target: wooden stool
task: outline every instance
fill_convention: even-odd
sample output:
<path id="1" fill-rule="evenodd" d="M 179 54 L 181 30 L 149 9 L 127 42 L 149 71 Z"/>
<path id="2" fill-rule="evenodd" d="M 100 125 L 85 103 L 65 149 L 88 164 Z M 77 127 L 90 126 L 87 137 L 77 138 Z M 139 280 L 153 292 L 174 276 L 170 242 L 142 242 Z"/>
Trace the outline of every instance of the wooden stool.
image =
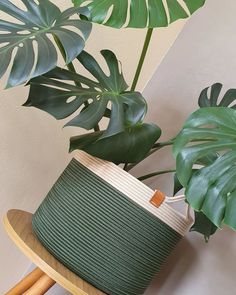
<path id="1" fill-rule="evenodd" d="M 37 239 L 32 230 L 31 222 L 32 220 L 32 214 L 21 210 L 9 210 L 4 219 L 4 223 L 5 229 L 12 240 L 19 248 L 37 267 L 35 270 L 28 275 L 14 287 L 4 295 L 38 295 L 45 294 L 56 282 L 72 294 L 85 295 L 102 295 L 106 294 L 94 287 L 79 277 L 68 269 L 52 256 Z"/>

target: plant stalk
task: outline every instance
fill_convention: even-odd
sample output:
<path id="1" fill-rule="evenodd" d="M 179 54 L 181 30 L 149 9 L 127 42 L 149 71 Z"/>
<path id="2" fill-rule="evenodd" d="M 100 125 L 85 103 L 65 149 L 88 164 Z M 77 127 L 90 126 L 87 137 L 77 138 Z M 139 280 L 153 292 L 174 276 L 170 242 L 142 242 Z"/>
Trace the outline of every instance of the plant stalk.
<path id="1" fill-rule="evenodd" d="M 129 171 L 135 167 L 141 162 L 154 153 L 159 150 L 163 148 L 164 147 L 171 145 L 174 143 L 171 139 L 170 141 L 162 142 L 155 144 L 152 149 L 141 161 L 131 164 L 126 167 L 126 171 Z"/>
<path id="2" fill-rule="evenodd" d="M 139 80 L 140 75 L 143 67 L 146 56 L 150 43 L 153 31 L 153 28 L 149 28 L 147 32 L 143 48 L 138 65 L 133 82 L 131 87 L 131 91 L 135 91 L 137 84 Z"/>
<path id="3" fill-rule="evenodd" d="M 153 149 L 166 146 L 173 145 L 174 144 L 174 140 L 170 140 L 168 141 L 157 143 L 153 145 Z"/>
<path id="4" fill-rule="evenodd" d="M 61 53 L 64 60 L 65 62 L 66 60 L 66 54 L 63 46 L 59 39 L 56 35 L 53 35 L 53 37 Z M 72 62 L 70 62 L 67 66 L 68 70 L 70 70 L 72 72 L 76 73 L 75 67 L 74 66 Z M 95 133 L 96 131 L 100 131 L 99 125 L 97 124 L 94 128 Z M 79 87 L 81 87 L 81 85 L 78 81 L 74 81 L 75 85 Z M 84 102 L 84 106 L 87 107 L 89 106 L 89 104 L 86 100 L 86 102 Z"/>
<path id="5" fill-rule="evenodd" d="M 164 170 L 152 173 L 139 177 L 138 180 L 142 181 L 156 176 L 164 174 L 176 172 L 176 170 L 174 169 L 170 169 L 172 170 Z"/>
<path id="6" fill-rule="evenodd" d="M 53 35 L 54 40 L 57 45 L 64 60 L 65 62 L 66 60 L 66 54 L 63 46 L 59 39 L 56 35 Z M 76 73 L 75 67 L 74 66 L 72 62 L 71 61 L 68 65 L 67 63 L 67 68 L 71 71 L 75 73 Z M 77 86 L 81 86 L 80 83 L 79 83 L 75 81 L 75 83 Z"/>
<path id="7" fill-rule="evenodd" d="M 124 165 L 123 170 L 127 171 L 128 165 L 128 163 L 124 163 L 126 164 Z"/>

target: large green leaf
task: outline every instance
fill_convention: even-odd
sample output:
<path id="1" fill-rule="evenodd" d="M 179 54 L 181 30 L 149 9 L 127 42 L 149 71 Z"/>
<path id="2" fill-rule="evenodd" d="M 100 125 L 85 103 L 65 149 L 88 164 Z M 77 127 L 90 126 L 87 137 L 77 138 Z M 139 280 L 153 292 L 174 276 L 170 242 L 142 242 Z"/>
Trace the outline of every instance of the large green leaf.
<path id="1" fill-rule="evenodd" d="M 70 151 L 77 149 L 81 149 L 94 156 L 107 160 L 111 161 L 117 164 L 122 163 L 135 163 L 143 159 L 148 152 L 150 151 L 154 144 L 159 138 L 161 134 L 160 128 L 153 124 L 138 124 L 138 125 L 131 127 L 126 128 L 124 132 L 118 134 L 110 137 L 99 140 L 104 132 L 105 131 L 96 132 L 75 137 L 72 137 L 71 140 Z"/>
<path id="2" fill-rule="evenodd" d="M 178 177 L 181 183 L 186 189 L 186 196 L 189 203 L 196 211 L 201 211 L 219 228 L 223 223 L 236 230 L 236 136 L 236 111 L 230 108 L 218 107 L 203 108 L 192 114 L 185 124 L 183 129 L 176 139 L 174 146 L 174 154 L 177 158 L 177 171 Z M 192 171 L 194 165 L 201 158 L 211 154 L 218 151 L 219 155 L 212 163 L 201 168 L 195 172 Z"/>
<path id="3" fill-rule="evenodd" d="M 8 81 L 7 87 L 15 86 L 24 83 L 30 78 L 40 75 L 54 68 L 57 62 L 57 51 L 55 45 L 50 39 L 48 35 L 55 35 L 60 41 L 64 48 L 66 56 L 66 63 L 71 62 L 84 48 L 85 42 L 91 31 L 91 23 L 78 19 L 80 17 L 70 18 L 80 12 L 86 13 L 87 9 L 71 8 L 61 12 L 59 8 L 48 0 L 39 0 L 38 4 L 33 0 L 20 0 L 25 6 L 26 10 L 21 9 L 8 0 L 0 1 L 0 11 L 4 12 L 15 19 L 15 22 L 2 19 L 0 21 L 0 79 L 6 71 L 12 58 L 13 62 Z M 16 48 L 16 53 L 13 58 L 13 52 Z"/>
<path id="4" fill-rule="evenodd" d="M 183 0 L 185 6 L 182 6 L 179 1 L 175 0 L 130 0 L 88 0 L 73 0 L 74 4 L 79 6 L 85 4 L 89 8 L 91 15 L 90 20 L 93 22 L 117 28 L 120 28 L 124 26 L 138 28 L 143 28 L 164 27 L 177 20 L 187 18 L 191 14 L 204 5 L 205 0 Z"/>
<path id="5" fill-rule="evenodd" d="M 28 106 L 33 106 L 43 110 L 49 113 L 58 119 L 64 119 L 77 111 L 82 106 L 84 102 L 89 101 L 89 106 L 83 109 L 80 113 L 76 113 L 74 118 L 67 123 L 67 126 L 75 126 L 84 128 L 88 130 L 93 129 L 108 112 L 108 107 L 111 108 L 109 123 L 107 130 L 100 136 L 103 138 L 117 134 L 124 131 L 127 126 L 133 126 L 142 121 L 147 111 L 147 103 L 139 92 L 125 91 L 128 87 L 120 70 L 118 61 L 116 57 L 111 51 L 103 50 L 101 53 L 105 59 L 110 72 L 108 77 L 103 71 L 99 65 L 91 55 L 83 51 L 78 57 L 80 62 L 92 75 L 95 79 L 90 79 L 84 76 L 59 68 L 57 68 L 42 76 L 33 79 L 30 83 L 30 90 L 29 97 L 25 105 Z M 76 86 L 70 82 L 76 82 Z"/>
<path id="6" fill-rule="evenodd" d="M 218 228 L 201 212 L 194 211 L 194 223 L 191 228 L 191 231 L 197 232 L 203 235 L 204 235 L 205 241 L 208 242 L 210 238 L 211 235 L 215 234 Z M 178 193 L 183 187 L 183 186 L 178 179 L 176 172 L 174 175 L 174 195 Z M 197 169 L 196 169 L 192 171 L 197 171 Z"/>
<path id="7" fill-rule="evenodd" d="M 206 107 L 230 107 L 235 109 L 236 108 L 236 104 L 232 104 L 236 101 L 236 89 L 229 89 L 220 100 L 220 96 L 222 89 L 223 85 L 220 83 L 216 83 L 209 87 L 205 88 L 201 93 L 198 101 L 199 105 L 201 108 Z"/>

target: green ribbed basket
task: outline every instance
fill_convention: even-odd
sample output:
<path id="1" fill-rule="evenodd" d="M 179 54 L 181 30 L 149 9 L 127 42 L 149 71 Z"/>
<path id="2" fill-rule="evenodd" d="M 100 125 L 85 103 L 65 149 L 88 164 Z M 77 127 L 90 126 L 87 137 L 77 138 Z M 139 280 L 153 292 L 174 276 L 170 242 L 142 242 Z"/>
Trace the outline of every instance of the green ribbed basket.
<path id="1" fill-rule="evenodd" d="M 151 189 L 115 165 L 95 158 L 83 152 L 79 152 L 69 164 L 52 188 L 34 215 L 32 223 L 34 232 L 43 245 L 63 264 L 79 276 L 107 294 L 122 295 L 136 295 L 143 294 L 153 277 L 160 269 L 168 256 L 184 234 L 189 225 L 186 219 L 164 203 L 160 208 L 156 208 L 148 201 L 154 193 Z"/>

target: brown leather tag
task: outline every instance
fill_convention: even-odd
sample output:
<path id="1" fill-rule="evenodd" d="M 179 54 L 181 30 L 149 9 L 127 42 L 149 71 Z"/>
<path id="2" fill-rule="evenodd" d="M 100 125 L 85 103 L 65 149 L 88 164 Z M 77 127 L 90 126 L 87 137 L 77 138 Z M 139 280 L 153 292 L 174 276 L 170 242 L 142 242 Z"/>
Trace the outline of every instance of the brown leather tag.
<path id="1" fill-rule="evenodd" d="M 156 207 L 157 207 L 157 208 L 161 206 L 165 199 L 165 194 L 158 190 L 156 191 L 155 192 L 153 196 L 150 200 L 150 203 Z"/>

